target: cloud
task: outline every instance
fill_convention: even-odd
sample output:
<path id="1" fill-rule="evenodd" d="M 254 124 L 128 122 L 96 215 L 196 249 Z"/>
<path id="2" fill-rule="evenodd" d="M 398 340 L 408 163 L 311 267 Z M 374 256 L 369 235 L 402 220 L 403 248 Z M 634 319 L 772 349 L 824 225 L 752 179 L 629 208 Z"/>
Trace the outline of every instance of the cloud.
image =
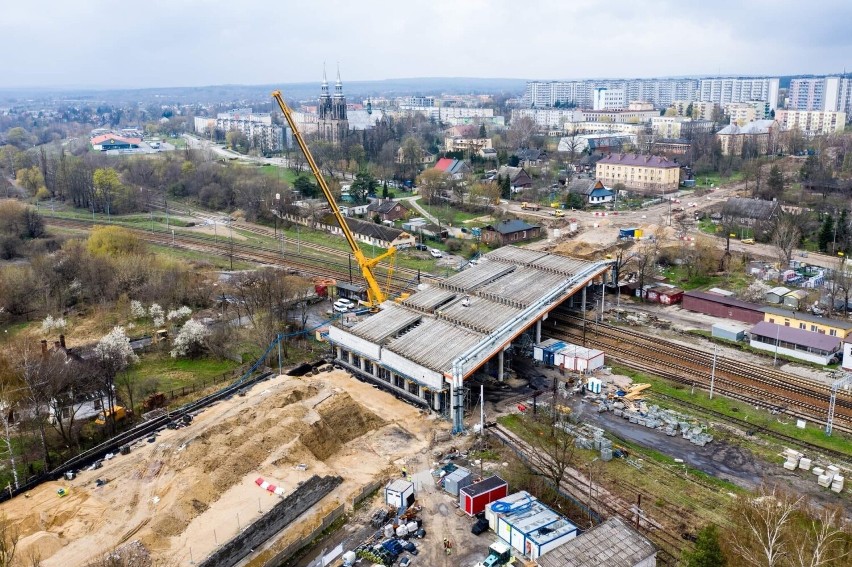
<path id="1" fill-rule="evenodd" d="M 626 77 L 698 74 L 748 74 L 835 73 L 842 70 L 852 47 L 852 36 L 843 27 L 852 17 L 852 3 L 844 0 L 826 0 L 802 6 L 789 0 L 643 1 L 543 0 L 523 4 L 514 0 L 432 0 L 428 3 L 385 0 L 295 2 L 291 0 L 242 0 L 238 3 L 209 0 L 155 0 L 133 3 L 116 3 L 103 0 L 34 0 L 8 3 L 0 20 L 0 47 L 6 55 L 0 86 L 180 86 L 318 81 L 325 61 L 332 72 L 339 61 L 344 81 L 404 77 L 453 76 L 533 78 Z"/>

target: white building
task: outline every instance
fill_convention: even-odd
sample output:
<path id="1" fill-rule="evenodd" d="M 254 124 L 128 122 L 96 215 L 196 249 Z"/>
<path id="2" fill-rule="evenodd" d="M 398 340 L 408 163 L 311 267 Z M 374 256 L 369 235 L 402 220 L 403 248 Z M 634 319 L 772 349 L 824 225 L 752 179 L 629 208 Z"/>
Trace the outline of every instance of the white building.
<path id="1" fill-rule="evenodd" d="M 847 119 L 852 113 L 852 79 L 836 77 L 819 77 L 792 79 L 787 93 L 787 109 L 792 110 L 815 111 L 837 111 L 846 113 Z"/>
<path id="2" fill-rule="evenodd" d="M 699 80 L 699 86 L 696 96 L 696 100 L 714 102 L 722 107 L 730 103 L 735 103 L 753 101 L 768 101 L 771 111 L 777 108 L 779 88 L 779 78 L 707 78 Z"/>
<path id="3" fill-rule="evenodd" d="M 209 135 L 213 128 L 227 132 L 231 130 L 237 130 L 241 132 L 255 144 L 265 151 L 281 151 L 284 147 L 284 131 L 281 127 L 273 125 L 271 115 L 267 113 L 253 113 L 251 108 L 243 108 L 217 114 L 214 124 L 211 118 L 203 117 L 196 117 L 194 121 L 196 132 L 202 135 Z"/>
<path id="4" fill-rule="evenodd" d="M 619 110 L 625 108 L 626 104 L 625 95 L 625 89 L 616 89 L 600 87 L 594 89 L 593 106 L 593 110 Z"/>
<path id="5" fill-rule="evenodd" d="M 676 100 L 692 100 L 697 86 L 697 81 L 693 79 L 621 79 L 617 80 L 528 81 L 522 101 L 524 105 L 537 108 L 552 107 L 557 103 L 572 104 L 582 108 L 592 108 L 595 88 L 603 88 L 624 91 L 625 101 L 638 100 L 650 101 L 656 108 L 666 108 Z"/>
<path id="6" fill-rule="evenodd" d="M 775 120 L 786 130 L 797 128 L 803 133 L 808 136 L 838 133 L 844 130 L 847 117 L 846 112 L 824 111 L 790 110 L 777 110 Z"/>

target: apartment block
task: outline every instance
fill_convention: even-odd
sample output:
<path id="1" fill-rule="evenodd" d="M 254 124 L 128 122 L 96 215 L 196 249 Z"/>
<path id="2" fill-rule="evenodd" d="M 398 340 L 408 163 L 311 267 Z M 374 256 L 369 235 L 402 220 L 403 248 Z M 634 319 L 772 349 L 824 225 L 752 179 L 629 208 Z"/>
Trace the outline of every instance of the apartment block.
<path id="1" fill-rule="evenodd" d="M 822 111 L 790 110 L 777 110 L 775 119 L 784 130 L 798 129 L 807 136 L 823 135 L 841 132 L 844 130 L 847 117 L 846 112 Z"/>
<path id="2" fill-rule="evenodd" d="M 664 157 L 633 154 L 610 154 L 596 163 L 596 178 L 605 185 L 610 187 L 620 183 L 629 188 L 651 193 L 664 193 L 677 190 L 680 178 L 680 168 L 679 164 Z"/>
<path id="3" fill-rule="evenodd" d="M 830 111 L 845 112 L 848 118 L 852 112 L 852 79 L 844 77 L 816 77 L 792 79 L 788 91 L 786 108 L 790 110 L 817 111 Z"/>
<path id="4" fill-rule="evenodd" d="M 755 107 L 749 103 L 731 103 L 724 106 L 724 113 L 730 117 L 730 123 L 742 126 L 755 120 L 756 118 L 756 114 Z"/>

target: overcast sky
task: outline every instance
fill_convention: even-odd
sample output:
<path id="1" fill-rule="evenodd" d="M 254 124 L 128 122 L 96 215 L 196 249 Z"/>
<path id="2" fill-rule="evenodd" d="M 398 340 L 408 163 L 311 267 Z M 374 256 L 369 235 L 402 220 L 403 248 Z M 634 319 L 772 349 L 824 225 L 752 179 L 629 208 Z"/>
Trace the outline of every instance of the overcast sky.
<path id="1" fill-rule="evenodd" d="M 288 83 L 320 80 L 324 60 L 331 76 L 338 61 L 344 81 L 412 77 L 490 77 L 540 79 L 599 77 L 645 77 L 675 75 L 839 73 L 848 65 L 852 70 L 852 0 L 631 0 L 287 0 L 6 0 L 0 14 L 0 87 L 150 87 Z"/>

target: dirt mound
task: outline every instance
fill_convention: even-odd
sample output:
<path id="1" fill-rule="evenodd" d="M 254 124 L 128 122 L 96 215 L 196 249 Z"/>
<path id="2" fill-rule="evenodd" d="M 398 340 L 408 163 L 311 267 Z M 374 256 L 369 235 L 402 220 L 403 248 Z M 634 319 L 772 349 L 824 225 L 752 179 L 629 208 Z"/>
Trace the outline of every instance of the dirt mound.
<path id="1" fill-rule="evenodd" d="M 39 531 L 19 540 L 16 555 L 27 558 L 31 557 L 40 559 L 48 557 L 59 551 L 63 546 L 59 536 L 53 533 L 45 531 Z"/>
<path id="2" fill-rule="evenodd" d="M 347 392 L 338 392 L 333 395 L 319 402 L 314 409 L 318 413 L 319 419 L 310 424 L 310 428 L 302 434 L 301 441 L 316 458 L 324 461 L 339 450 L 341 446 L 361 436 L 370 431 L 380 428 L 385 424 L 384 420 L 355 402 Z"/>

